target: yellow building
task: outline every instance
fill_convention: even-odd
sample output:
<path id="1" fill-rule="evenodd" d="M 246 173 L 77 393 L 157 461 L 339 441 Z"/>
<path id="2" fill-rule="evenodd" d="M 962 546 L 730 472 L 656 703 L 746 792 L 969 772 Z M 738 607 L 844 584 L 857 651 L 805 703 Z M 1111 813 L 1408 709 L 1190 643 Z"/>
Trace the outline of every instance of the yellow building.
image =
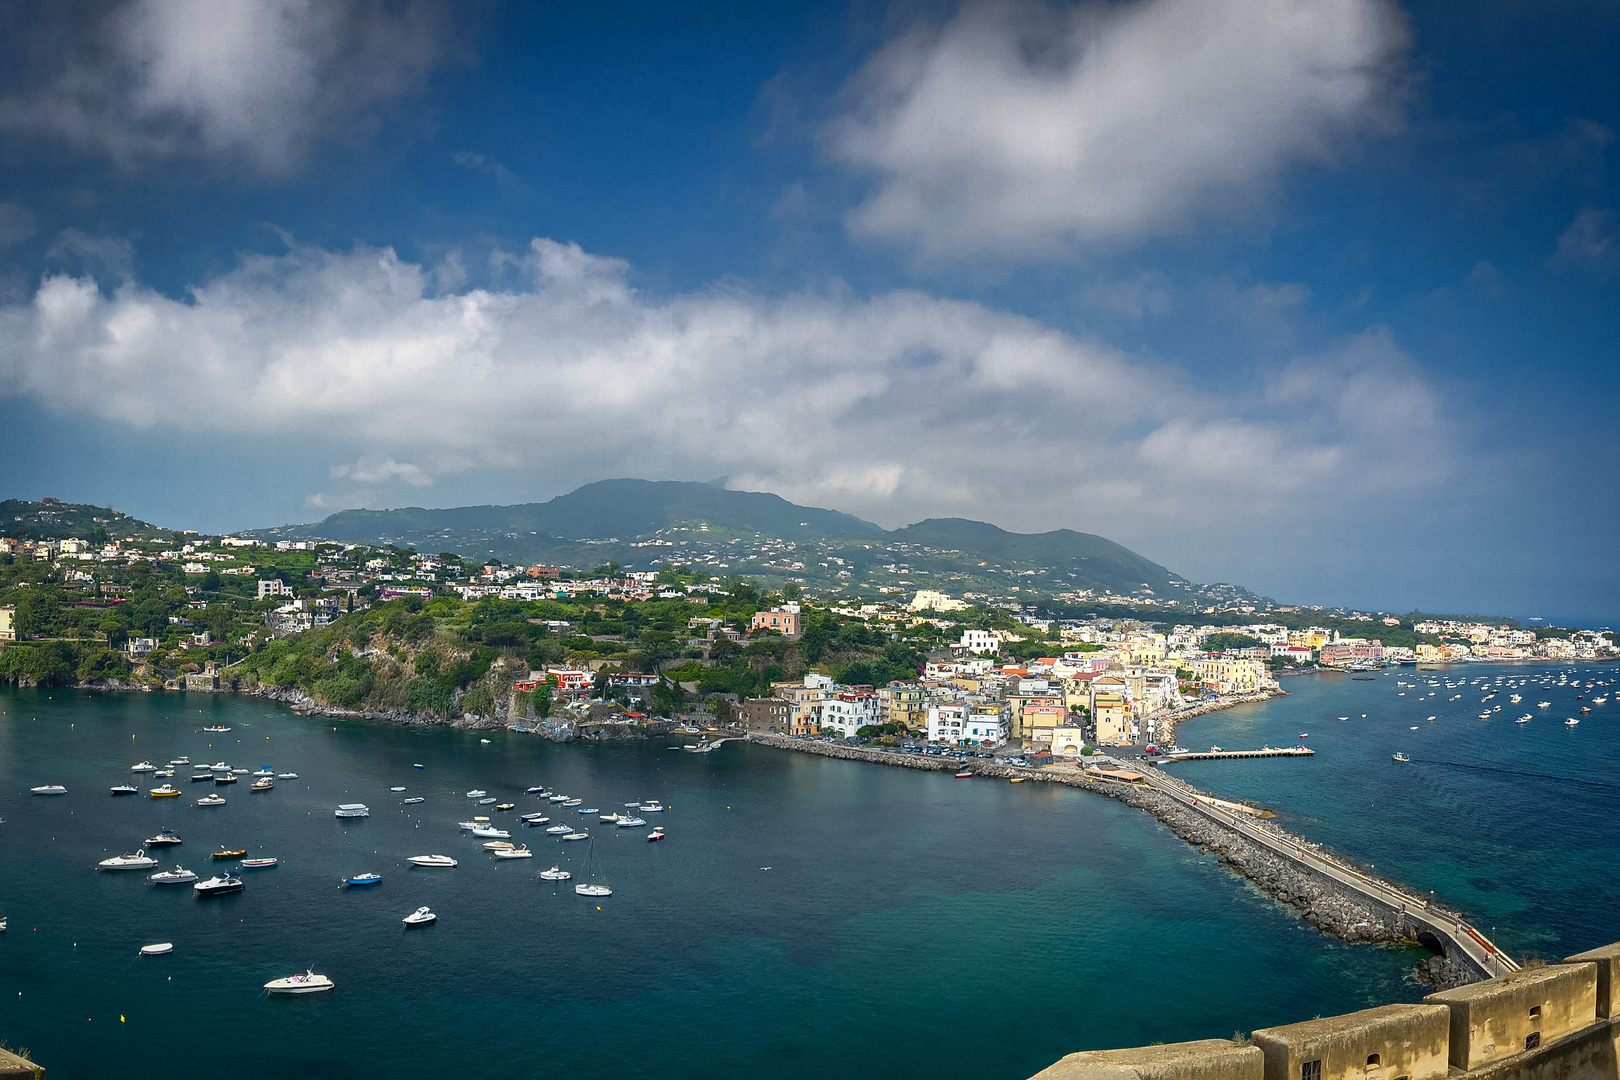
<path id="1" fill-rule="evenodd" d="M 1257 660 L 1241 659 L 1213 658 L 1193 661 L 1193 670 L 1199 682 L 1221 693 L 1238 693 L 1259 690 L 1270 681 L 1265 664 Z"/>
<path id="2" fill-rule="evenodd" d="M 15 625 L 15 618 L 16 608 L 12 606 L 0 607 L 0 641 L 12 641 L 17 640 Z"/>
<path id="3" fill-rule="evenodd" d="M 1130 721 L 1125 701 L 1122 695 L 1104 691 L 1093 694 L 1092 713 L 1097 735 L 1097 744 L 1110 746 L 1127 745 L 1131 742 Z"/>
<path id="4" fill-rule="evenodd" d="M 902 723 L 909 729 L 925 728 L 927 715 L 926 692 L 922 687 L 894 685 L 876 692 L 878 693 L 880 723 Z"/>

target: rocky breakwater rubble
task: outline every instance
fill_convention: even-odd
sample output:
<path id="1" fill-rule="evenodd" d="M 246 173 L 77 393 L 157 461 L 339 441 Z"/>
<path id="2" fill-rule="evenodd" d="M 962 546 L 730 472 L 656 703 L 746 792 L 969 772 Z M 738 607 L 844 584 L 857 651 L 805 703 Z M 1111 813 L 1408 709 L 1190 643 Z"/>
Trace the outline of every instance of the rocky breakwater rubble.
<path id="1" fill-rule="evenodd" d="M 1062 784 L 1110 797 L 1154 815 L 1182 839 L 1216 856 L 1223 865 L 1250 881 L 1261 891 L 1292 908 L 1312 927 L 1349 943 L 1419 946 L 1395 913 L 1311 873 L 1235 831 L 1183 805 L 1162 792 L 1134 783 L 1094 779 L 1072 769 L 1029 769 L 989 762 L 940 758 L 767 735 L 749 735 L 749 741 L 829 757 L 931 771 L 970 770 L 980 776 Z M 1480 977 L 1473 970 L 1442 957 L 1430 957 L 1418 966 L 1417 977 L 1427 985 L 1442 989 L 1474 982 Z M 1290 835 L 1272 826 L 1270 830 L 1281 836 Z"/>

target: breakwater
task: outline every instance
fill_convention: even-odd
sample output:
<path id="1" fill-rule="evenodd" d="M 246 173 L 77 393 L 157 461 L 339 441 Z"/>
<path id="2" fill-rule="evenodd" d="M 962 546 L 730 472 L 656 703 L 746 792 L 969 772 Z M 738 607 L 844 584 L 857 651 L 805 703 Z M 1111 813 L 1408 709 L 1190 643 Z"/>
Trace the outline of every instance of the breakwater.
<path id="1" fill-rule="evenodd" d="M 1272 898 L 1294 909 L 1307 924 L 1346 943 L 1421 945 L 1444 950 L 1420 964 L 1419 978 L 1437 988 L 1463 985 L 1490 974 L 1457 949 L 1447 949 L 1437 935 L 1423 936 L 1428 928 L 1419 926 L 1401 905 L 1380 902 L 1352 883 L 1356 874 L 1369 882 L 1383 882 L 1350 862 L 1269 823 L 1252 826 L 1298 849 L 1314 851 L 1349 871 L 1337 877 L 1305 864 L 1296 854 L 1267 845 L 1237 825 L 1211 816 L 1208 809 L 1189 804 L 1179 791 L 1197 792 L 1178 781 L 1175 795 L 1152 784 L 1093 777 L 1084 770 L 1057 768 L 1033 769 L 982 761 L 971 762 L 753 733 L 749 742 L 832 758 L 927 771 L 971 771 L 978 777 L 1060 784 L 1112 798 L 1152 814 L 1182 840 L 1216 856 L 1222 864 Z M 1435 920 L 1462 923 L 1462 915 L 1436 906 L 1431 909 Z M 1382 883 L 1393 893 L 1409 895 L 1411 891 L 1391 882 Z"/>

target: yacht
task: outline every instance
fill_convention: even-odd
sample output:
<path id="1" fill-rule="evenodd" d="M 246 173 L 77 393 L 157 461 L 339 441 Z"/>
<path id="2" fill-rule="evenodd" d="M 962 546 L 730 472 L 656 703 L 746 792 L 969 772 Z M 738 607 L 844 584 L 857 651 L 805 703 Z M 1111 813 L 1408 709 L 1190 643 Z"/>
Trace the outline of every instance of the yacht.
<path id="1" fill-rule="evenodd" d="M 617 827 L 622 828 L 627 828 L 642 827 L 647 824 L 645 820 L 639 817 L 631 816 L 620 818 L 617 823 Z"/>
<path id="2" fill-rule="evenodd" d="M 425 925 L 435 921 L 437 917 L 427 906 L 423 906 L 401 920 L 407 927 Z"/>
<path id="3" fill-rule="evenodd" d="M 648 833 L 645 839 L 649 842 L 655 842 L 665 840 L 665 831 L 661 828 L 655 828 Z"/>
<path id="4" fill-rule="evenodd" d="M 374 872 L 366 872 L 349 877 L 343 880 L 344 887 L 358 887 L 378 884 L 382 880 L 381 875 Z"/>
<path id="5" fill-rule="evenodd" d="M 565 881 L 571 879 L 572 875 L 571 872 L 561 869 L 557 866 L 550 867 L 550 869 L 543 871 L 538 875 L 540 879 L 550 881 Z"/>
<path id="6" fill-rule="evenodd" d="M 502 850 L 498 850 L 493 853 L 496 858 L 501 859 L 527 859 L 533 857 L 533 852 L 525 846 L 515 848 L 510 848 Z"/>
<path id="7" fill-rule="evenodd" d="M 30 789 L 30 794 L 38 796 L 56 796 L 67 794 L 67 789 L 63 785 L 49 784 L 34 787 Z"/>
<path id="8" fill-rule="evenodd" d="M 272 868 L 278 865 L 279 860 L 274 857 L 256 857 L 249 859 L 243 859 L 239 865 L 244 869 L 257 869 Z"/>
<path id="9" fill-rule="evenodd" d="M 142 848 L 135 853 L 121 855 L 102 860 L 97 865 L 100 870 L 124 870 L 147 869 L 157 865 L 156 859 L 146 855 Z"/>
<path id="10" fill-rule="evenodd" d="M 369 809 L 365 804 L 355 803 L 353 804 L 340 804 L 335 811 L 335 816 L 339 818 L 362 818 L 369 817 Z"/>
<path id="11" fill-rule="evenodd" d="M 257 777 L 273 777 L 275 774 L 273 769 L 268 766 L 262 766 L 251 774 Z"/>
<path id="12" fill-rule="evenodd" d="M 546 828 L 546 833 L 553 835 L 562 835 L 572 832 L 572 826 L 560 825 L 551 826 Z"/>
<path id="13" fill-rule="evenodd" d="M 480 828 L 489 827 L 489 820 L 485 817 L 476 817 L 471 820 L 458 823 L 461 831 L 471 831 Z"/>
<path id="14" fill-rule="evenodd" d="M 238 782 L 238 777 L 232 772 L 217 773 L 213 777 L 213 782 L 217 785 L 233 784 Z"/>
<path id="15" fill-rule="evenodd" d="M 479 799 L 486 796 L 488 792 L 478 789 L 474 789 L 466 792 L 466 797 L 470 799 Z"/>
<path id="16" fill-rule="evenodd" d="M 173 943 L 158 943 L 142 946 L 139 951 L 140 955 L 164 955 L 173 952 Z"/>
<path id="17" fill-rule="evenodd" d="M 131 766 L 130 771 L 141 773 L 157 771 L 158 766 L 148 761 L 143 761 Z"/>
<path id="18" fill-rule="evenodd" d="M 138 789 L 134 785 L 126 784 L 111 786 L 110 791 L 113 796 L 130 795 L 138 794 Z"/>
<path id="19" fill-rule="evenodd" d="M 206 807 L 226 805 L 226 801 L 222 796 L 210 794 L 197 800 L 196 805 Z"/>
<path id="20" fill-rule="evenodd" d="M 182 843 L 182 838 L 168 829 L 162 829 L 155 835 L 148 838 L 145 842 L 146 847 L 170 846 Z"/>
<path id="21" fill-rule="evenodd" d="M 414 797 L 403 800 L 402 805 L 410 805 L 419 804 L 425 802 L 425 797 Z"/>
<path id="22" fill-rule="evenodd" d="M 455 868 L 458 864 L 456 859 L 445 855 L 420 855 L 410 857 L 406 860 L 414 866 L 426 868 Z"/>
<path id="23" fill-rule="evenodd" d="M 166 783 L 156 788 L 149 789 L 149 796 L 154 799 L 171 798 L 180 797 L 181 791 L 170 784 Z"/>
<path id="24" fill-rule="evenodd" d="M 243 892 L 243 883 L 241 879 L 229 871 L 214 877 L 193 884 L 194 896 L 201 898 Z"/>
<path id="25" fill-rule="evenodd" d="M 177 865 L 173 871 L 162 871 L 149 875 L 148 880 L 155 884 L 181 884 L 195 882 L 199 876 L 195 873 Z"/>
<path id="26" fill-rule="evenodd" d="M 315 973 L 311 970 L 305 973 L 268 981 L 263 987 L 270 994 L 306 994 L 330 991 L 335 985 L 331 979 L 325 975 Z"/>

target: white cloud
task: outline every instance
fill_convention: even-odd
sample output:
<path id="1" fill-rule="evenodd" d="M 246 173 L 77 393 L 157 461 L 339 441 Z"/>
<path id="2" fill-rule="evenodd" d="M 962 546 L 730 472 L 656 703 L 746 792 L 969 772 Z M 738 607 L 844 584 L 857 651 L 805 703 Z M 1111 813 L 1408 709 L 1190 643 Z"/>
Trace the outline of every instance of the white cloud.
<path id="1" fill-rule="evenodd" d="M 1601 270 L 1620 265 L 1620 219 L 1613 211 L 1587 208 L 1580 211 L 1560 237 L 1553 260 L 1557 264 L 1594 270 Z"/>
<path id="2" fill-rule="evenodd" d="M 1363 135 L 1391 130 L 1400 120 L 1402 65 L 1410 39 L 1405 19 L 1390 0 L 1153 0 L 1056 6 L 1025 0 L 972 0 L 944 24 L 913 27 L 880 50 L 846 87 L 847 109 L 827 130 L 827 148 L 834 159 L 875 179 L 875 190 L 848 218 L 854 234 L 906 245 L 926 259 L 982 256 L 1054 258 L 1091 244 L 1123 245 L 1188 229 L 1202 219 L 1252 208 L 1291 165 L 1335 161 Z"/>
<path id="3" fill-rule="evenodd" d="M 274 175 L 295 168 L 313 141 L 364 124 L 375 106 L 413 90 L 443 58 L 448 9 L 435 0 L 231 0 L 123 0 L 101 6 L 99 17 L 87 19 L 81 7 L 40 5 L 28 34 L 33 47 L 28 63 L 16 62 L 0 100 L 0 131 L 64 141 L 81 151 L 108 157 L 125 167 L 166 159 L 207 159 Z"/>
<path id="4" fill-rule="evenodd" d="M 617 475 L 732 477 L 732 484 L 864 514 L 890 525 L 942 512 L 989 518 L 1020 528 L 1082 526 L 1126 537 L 1175 532 L 1192 520 L 1240 528 L 1309 505 L 1339 509 L 1408 481 L 1386 465 L 1393 446 L 1440 446 L 1444 441 L 1434 396 L 1386 334 L 1375 332 L 1276 374 L 1270 387 L 1237 378 L 1226 392 L 1195 391 L 1181 372 L 986 306 L 900 291 L 861 298 L 840 284 L 778 297 L 725 287 L 654 300 L 628 286 L 628 264 L 545 239 L 510 257 L 526 283 L 510 291 L 442 291 L 436 269 L 401 261 L 392 250 L 295 248 L 283 256 L 252 256 L 178 300 L 127 280 L 106 291 L 89 277 L 48 276 L 26 303 L 0 308 L 0 387 L 59 411 L 193 435 L 331 447 L 339 493 L 318 496 L 315 506 L 423 487 L 470 469 L 525 470 L 567 482 Z M 1443 472 L 1443 452 L 1426 457 Z"/>

